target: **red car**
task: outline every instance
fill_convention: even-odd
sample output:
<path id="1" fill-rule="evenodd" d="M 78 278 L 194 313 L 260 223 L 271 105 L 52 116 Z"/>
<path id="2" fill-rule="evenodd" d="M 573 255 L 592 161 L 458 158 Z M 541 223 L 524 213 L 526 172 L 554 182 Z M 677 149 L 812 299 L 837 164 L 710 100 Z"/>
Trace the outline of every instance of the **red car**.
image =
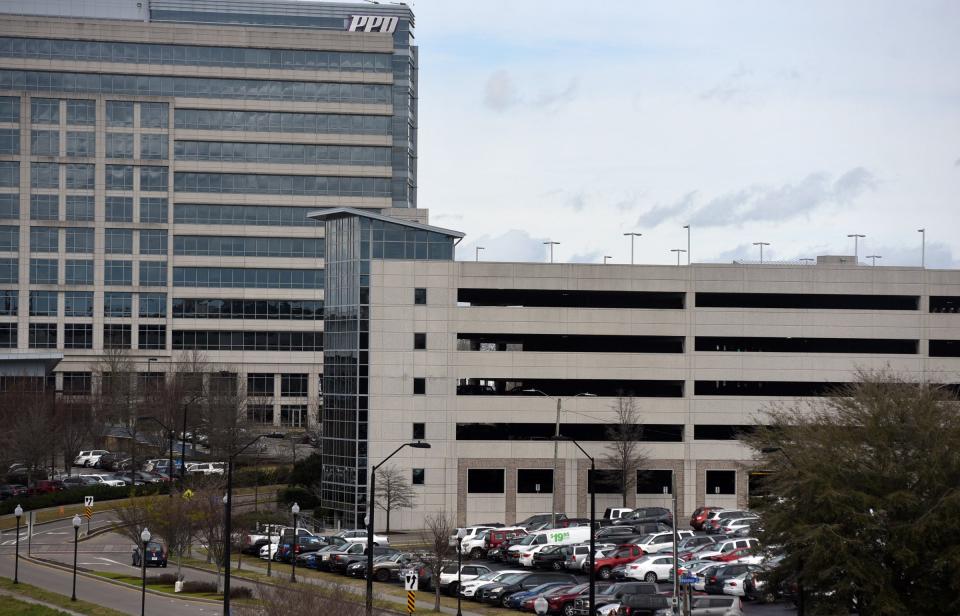
<path id="1" fill-rule="evenodd" d="M 644 551 L 638 546 L 631 544 L 625 544 L 617 547 L 615 551 L 607 557 L 596 559 L 594 565 L 594 570 L 601 579 L 606 580 L 611 578 L 613 568 L 619 565 L 629 563 L 644 555 Z"/>
<path id="2" fill-rule="evenodd" d="M 692 513 L 690 521 L 690 526 L 696 530 L 702 530 L 704 522 L 711 511 L 722 509 L 722 507 L 717 507 L 699 507 Z"/>
<path id="3" fill-rule="evenodd" d="M 572 611 L 574 602 L 578 596 L 587 591 L 589 584 L 577 584 L 579 585 L 562 587 L 548 592 L 542 595 L 548 602 L 548 614 L 561 614 L 566 616 Z M 522 605 L 524 610 L 528 609 L 534 612 L 533 601 L 529 600 Z M 529 608 L 526 606 L 529 601 Z"/>
<path id="4" fill-rule="evenodd" d="M 64 488 L 63 484 L 59 481 L 51 480 L 41 480 L 34 482 L 33 486 L 29 488 L 28 493 L 29 495 L 33 495 L 51 493 L 62 491 Z"/>
<path id="5" fill-rule="evenodd" d="M 711 560 L 724 563 L 732 562 L 753 554 L 753 549 L 750 547 L 741 547 L 726 553 L 707 557 L 708 560 Z"/>

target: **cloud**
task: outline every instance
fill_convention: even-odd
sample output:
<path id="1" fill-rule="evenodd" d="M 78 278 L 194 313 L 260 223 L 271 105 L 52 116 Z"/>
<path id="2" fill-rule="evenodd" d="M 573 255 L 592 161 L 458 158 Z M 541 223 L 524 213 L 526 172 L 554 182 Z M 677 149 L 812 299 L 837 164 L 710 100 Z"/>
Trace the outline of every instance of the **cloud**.
<path id="1" fill-rule="evenodd" d="M 484 98 L 484 104 L 489 108 L 498 112 L 502 112 L 518 104 L 520 100 L 518 91 L 509 73 L 505 70 L 497 70 L 488 79 L 485 85 Z"/>
<path id="2" fill-rule="evenodd" d="M 657 206 L 642 214 L 637 220 L 637 224 L 642 227 L 653 227 L 657 226 L 666 220 L 676 218 L 692 209 L 697 195 L 697 191 L 692 191 L 683 196 L 680 200 L 673 204 L 662 206 Z"/>
<path id="3" fill-rule="evenodd" d="M 602 262 L 602 251 L 598 250 L 575 254 L 568 260 L 572 263 L 589 263 Z"/>
<path id="4" fill-rule="evenodd" d="M 485 248 L 480 253 L 480 260 L 504 262 L 542 262 L 548 260 L 548 247 L 542 244 L 547 239 L 533 237 L 525 231 L 517 229 L 511 229 L 503 234 L 496 236 L 483 235 L 475 241 L 467 244 L 461 243 L 457 248 L 457 260 L 474 260 L 476 254 L 475 249 L 477 245 Z"/>
<path id="5" fill-rule="evenodd" d="M 753 260 L 759 260 L 759 248 L 749 243 L 739 244 L 739 245 L 732 249 L 724 251 L 713 257 L 709 257 L 703 260 L 703 262 L 730 263 L 734 261 Z M 769 247 L 765 247 L 764 256 L 766 261 L 769 254 L 773 254 Z"/>
<path id="6" fill-rule="evenodd" d="M 700 98 L 704 100 L 717 100 L 724 103 L 740 97 L 748 91 L 748 81 L 754 72 L 741 66 L 723 78 L 712 87 L 700 93 Z"/>
<path id="7" fill-rule="evenodd" d="M 960 167 L 960 158 L 957 158 L 955 162 L 954 161 L 954 166 Z"/>
<path id="8" fill-rule="evenodd" d="M 834 180 L 829 174 L 821 172 L 812 173 L 798 181 L 776 186 L 754 185 L 714 197 L 703 205 L 695 207 L 697 192 L 688 193 L 674 205 L 657 207 L 645 213 L 638 221 L 641 225 L 656 226 L 670 219 L 676 219 L 685 214 L 691 224 L 704 227 L 718 227 L 743 224 L 750 222 L 781 222 L 809 215 L 823 207 L 837 204 L 846 205 L 854 201 L 864 193 L 876 189 L 878 181 L 872 173 L 860 166 L 846 172 Z"/>
<path id="9" fill-rule="evenodd" d="M 578 192 L 569 196 L 565 201 L 565 205 L 577 212 L 582 211 L 586 205 L 586 200 L 583 192 Z"/>
<path id="10" fill-rule="evenodd" d="M 557 91 L 543 90 L 534 101 L 533 105 L 547 111 L 552 111 L 561 106 L 573 100 L 577 97 L 579 88 L 579 80 L 574 76 L 565 87 Z"/>

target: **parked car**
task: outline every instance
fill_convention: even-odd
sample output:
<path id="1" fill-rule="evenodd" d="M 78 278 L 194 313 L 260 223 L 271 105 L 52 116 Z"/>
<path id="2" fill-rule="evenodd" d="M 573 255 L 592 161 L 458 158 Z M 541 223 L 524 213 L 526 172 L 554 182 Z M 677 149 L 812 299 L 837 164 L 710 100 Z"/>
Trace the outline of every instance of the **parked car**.
<path id="1" fill-rule="evenodd" d="M 113 475 L 101 474 L 92 474 L 87 476 L 94 480 L 98 484 L 114 487 L 122 487 L 127 485 L 125 481 Z"/>
<path id="2" fill-rule="evenodd" d="M 678 540 L 678 554 L 682 553 L 701 545 L 711 544 L 717 541 L 716 537 L 705 535 L 695 535 L 684 537 Z"/>
<path id="3" fill-rule="evenodd" d="M 524 572 L 503 579 L 494 584 L 484 586 L 481 590 L 481 601 L 494 605 L 504 606 L 506 598 L 512 593 L 526 590 L 547 582 L 566 581 L 573 583 L 577 582 L 576 578 L 572 575 L 564 573 L 542 572 Z"/>
<path id="4" fill-rule="evenodd" d="M 759 571 L 761 568 L 756 565 L 734 563 L 721 566 L 709 574 L 705 575 L 704 586 L 704 591 L 710 594 L 723 594 L 723 590 L 726 580 L 747 572 Z"/>
<path id="5" fill-rule="evenodd" d="M 613 541 L 623 537 L 632 536 L 636 534 L 631 526 L 607 526 L 595 532 L 595 540 L 601 540 L 601 539 Z"/>
<path id="6" fill-rule="evenodd" d="M 636 542 L 647 554 L 669 549 L 672 550 L 673 542 L 673 533 L 670 531 L 647 535 Z M 694 531 L 690 530 L 676 530 L 677 542 L 685 538 L 694 536 Z"/>
<path id="7" fill-rule="evenodd" d="M 412 555 L 408 553 L 402 553 L 385 547 L 390 553 L 375 555 L 373 562 L 374 579 L 383 582 L 390 580 L 390 570 L 379 568 L 384 563 L 397 561 L 405 563 L 411 561 Z M 361 555 L 358 557 L 353 557 L 346 566 L 343 573 L 349 577 L 360 578 L 365 578 L 368 565 L 366 555 Z"/>
<path id="8" fill-rule="evenodd" d="M 625 575 L 627 578 L 649 582 L 665 581 L 670 579 L 673 563 L 672 555 L 658 554 L 650 554 L 634 561 L 625 567 Z"/>
<path id="9" fill-rule="evenodd" d="M 186 468 L 187 473 L 197 475 L 224 475 L 226 470 L 226 464 L 223 462 L 202 462 L 200 463 L 187 463 Z"/>
<path id="10" fill-rule="evenodd" d="M 706 546 L 705 549 L 696 551 L 696 556 L 701 559 L 710 559 L 714 556 L 720 556 L 737 549 L 746 547 L 755 548 L 759 545 L 759 541 L 754 538 L 737 538 L 718 541 L 717 543 Z"/>
<path id="11" fill-rule="evenodd" d="M 460 586 L 459 591 L 460 596 L 467 599 L 480 600 L 476 595 L 477 590 L 485 585 L 495 583 L 509 576 L 524 572 L 520 570 L 502 570 L 500 571 L 492 571 L 486 574 L 480 576 L 469 582 L 465 582 Z"/>
<path id="12" fill-rule="evenodd" d="M 385 555 L 374 562 L 373 575 L 374 579 L 381 582 L 387 582 L 392 580 L 399 579 L 401 570 L 405 569 L 418 562 L 417 555 L 407 552 Z"/>
<path id="13" fill-rule="evenodd" d="M 345 574 L 348 566 L 360 560 L 367 561 L 366 546 L 364 545 L 364 549 L 359 553 L 345 553 L 335 554 L 328 559 L 328 570 Z M 373 547 L 373 553 L 374 557 L 385 555 L 390 555 L 399 553 L 399 551 L 391 547 Z M 360 545 L 358 544 L 347 544 L 350 545 Z"/>
<path id="14" fill-rule="evenodd" d="M 464 527 L 459 527 L 453 530 L 455 531 L 448 538 L 448 545 L 454 547 L 458 545 L 458 540 L 469 541 L 474 539 L 480 535 L 483 531 L 490 530 L 493 526 L 481 525 L 474 525 L 476 526 Z M 464 553 L 468 553 L 468 551 L 464 549 Z"/>
<path id="15" fill-rule="evenodd" d="M 4 500 L 18 496 L 27 496 L 27 487 L 16 484 L 5 484 L 0 486 L 0 500 Z"/>
<path id="16" fill-rule="evenodd" d="M 549 513 L 539 513 L 530 516 L 522 521 L 518 522 L 515 526 L 523 527 L 529 531 L 544 524 L 549 524 L 554 520 L 562 520 L 567 518 L 566 514 L 562 513 L 557 513 L 553 514 Z"/>
<path id="17" fill-rule="evenodd" d="M 566 570 L 585 571 L 589 558 L 589 544 L 578 544 L 570 547 L 571 551 L 565 563 Z M 605 554 L 615 549 L 618 544 L 608 543 L 595 543 L 595 560 L 602 558 Z"/>
<path id="18" fill-rule="evenodd" d="M 723 510 L 723 507 L 699 507 L 691 514 L 690 525 L 694 530 L 703 530 L 703 525 L 709 514 L 713 511 L 718 511 Z"/>
<path id="19" fill-rule="evenodd" d="M 155 541 L 150 541 L 146 547 L 146 555 L 145 562 L 146 566 L 150 566 L 167 567 L 167 559 L 168 555 L 165 547 L 161 542 Z M 132 556 L 132 565 L 135 567 L 141 567 L 141 547 L 135 545 Z"/>
<path id="20" fill-rule="evenodd" d="M 564 586 L 549 591 L 543 595 L 548 604 L 548 614 L 559 614 L 563 616 L 571 616 L 574 608 L 574 604 L 578 597 L 584 593 L 588 592 L 588 584 L 581 583 L 577 584 Z M 604 584 L 598 584 L 595 589 L 599 591 L 604 588 Z"/>
<path id="21" fill-rule="evenodd" d="M 57 480 L 40 480 L 35 482 L 28 490 L 28 495 L 34 495 L 58 492 L 65 489 L 63 483 Z"/>
<path id="22" fill-rule="evenodd" d="M 712 512 L 704 523 L 703 530 L 710 534 L 718 534 L 722 532 L 722 527 L 727 520 L 745 518 L 749 517 L 754 518 L 759 517 L 755 513 L 744 510 L 723 510 L 718 512 Z"/>
<path id="23" fill-rule="evenodd" d="M 361 543 L 366 544 L 368 538 L 367 531 L 362 529 L 352 530 L 341 531 L 339 534 L 347 543 Z M 373 539 L 374 546 L 389 546 L 389 538 L 385 535 L 379 535 L 374 532 Z"/>
<path id="24" fill-rule="evenodd" d="M 574 546 L 565 546 L 556 545 L 552 546 L 546 546 L 533 554 L 531 565 L 534 568 L 551 569 L 557 571 L 562 571 L 568 558 L 574 551 Z"/>
<path id="25" fill-rule="evenodd" d="M 318 555 L 320 559 L 317 563 L 319 570 L 331 570 L 332 559 L 341 555 L 355 555 L 364 554 L 366 546 L 360 543 L 346 543 L 331 550 L 325 548 L 318 550 Z"/>
<path id="26" fill-rule="evenodd" d="M 617 612 L 617 616 L 648 616 L 652 614 L 658 616 L 671 614 L 670 601 L 669 597 L 661 594 L 631 594 L 622 596 L 620 606 Z"/>
<path id="27" fill-rule="evenodd" d="M 757 523 L 759 518 L 755 516 L 750 517 L 736 518 L 727 520 L 722 522 L 720 532 L 725 535 L 732 535 L 734 532 L 744 528 L 750 528 L 752 525 Z"/>
<path id="28" fill-rule="evenodd" d="M 73 462 L 74 466 L 92 467 L 96 466 L 99 461 L 100 457 L 111 452 L 105 450 L 85 450 L 80 452 Z"/>
<path id="29" fill-rule="evenodd" d="M 614 567 L 633 561 L 644 555 L 644 550 L 636 545 L 620 545 L 614 551 L 600 559 L 595 559 L 594 569 L 597 575 L 600 579 L 607 580 L 611 579 Z"/>
<path id="30" fill-rule="evenodd" d="M 671 511 L 663 507 L 645 507 L 636 509 L 628 514 L 623 516 L 619 519 L 615 520 L 613 524 L 619 526 L 623 525 L 632 526 L 640 523 L 653 522 L 651 523 L 662 522 L 673 527 L 673 520 Z"/>
<path id="31" fill-rule="evenodd" d="M 459 590 L 459 583 L 468 582 L 488 573 L 491 571 L 488 567 L 481 565 L 469 564 L 465 564 L 459 567 L 459 579 L 458 576 L 458 568 L 457 564 L 453 563 L 444 566 L 439 577 L 439 583 L 441 591 L 455 597 Z"/>
<path id="32" fill-rule="evenodd" d="M 86 475 L 74 475 L 72 476 L 64 477 L 61 482 L 65 489 L 70 489 L 79 488 L 95 484 L 98 482 Z"/>
<path id="33" fill-rule="evenodd" d="M 612 603 L 620 603 L 627 595 L 655 595 L 660 591 L 656 583 L 636 582 L 628 581 L 611 584 L 601 588 L 595 593 L 595 608 L 600 608 Z M 573 603 L 572 616 L 590 616 L 589 609 L 589 597 L 581 595 Z"/>

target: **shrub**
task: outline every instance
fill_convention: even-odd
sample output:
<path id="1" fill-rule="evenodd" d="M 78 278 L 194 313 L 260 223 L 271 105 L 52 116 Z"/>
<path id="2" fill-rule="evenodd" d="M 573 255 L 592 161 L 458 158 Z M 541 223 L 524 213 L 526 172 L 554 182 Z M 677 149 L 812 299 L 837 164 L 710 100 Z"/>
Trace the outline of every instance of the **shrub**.
<path id="1" fill-rule="evenodd" d="M 313 509 L 320 504 L 316 496 L 305 488 L 297 486 L 285 488 L 279 492 L 278 497 L 279 501 L 287 504 L 295 502 L 299 504 L 302 510 Z"/>
<path id="2" fill-rule="evenodd" d="M 233 599 L 253 599 L 253 593 L 251 589 L 247 587 L 243 587 L 231 586 L 230 597 Z"/>
<path id="3" fill-rule="evenodd" d="M 211 582 L 195 581 L 184 581 L 182 588 L 182 592 L 189 593 L 217 593 L 217 585 Z M 230 596 L 233 596 L 232 591 Z"/>
<path id="4" fill-rule="evenodd" d="M 147 584 L 170 585 L 174 585 L 177 580 L 177 576 L 174 574 L 162 574 L 160 575 L 147 577 Z"/>
<path id="5" fill-rule="evenodd" d="M 233 481 L 235 487 L 251 487 L 255 485 L 268 485 L 283 484 L 287 483 L 290 475 L 290 466 L 277 466 L 275 467 L 263 467 L 257 468 L 249 467 L 241 469 L 235 469 Z"/>

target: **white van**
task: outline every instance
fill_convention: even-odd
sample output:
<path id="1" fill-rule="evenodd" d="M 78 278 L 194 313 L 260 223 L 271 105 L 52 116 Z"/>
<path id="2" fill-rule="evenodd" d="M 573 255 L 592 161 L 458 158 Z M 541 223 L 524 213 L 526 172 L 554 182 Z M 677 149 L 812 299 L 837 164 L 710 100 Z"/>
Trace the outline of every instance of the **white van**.
<path id="1" fill-rule="evenodd" d="M 574 527 L 539 531 L 529 534 L 517 544 L 511 546 L 505 556 L 508 562 L 515 562 L 519 551 L 535 546 L 556 545 L 572 545 L 589 541 L 590 529 L 589 525 L 581 527 Z"/>

